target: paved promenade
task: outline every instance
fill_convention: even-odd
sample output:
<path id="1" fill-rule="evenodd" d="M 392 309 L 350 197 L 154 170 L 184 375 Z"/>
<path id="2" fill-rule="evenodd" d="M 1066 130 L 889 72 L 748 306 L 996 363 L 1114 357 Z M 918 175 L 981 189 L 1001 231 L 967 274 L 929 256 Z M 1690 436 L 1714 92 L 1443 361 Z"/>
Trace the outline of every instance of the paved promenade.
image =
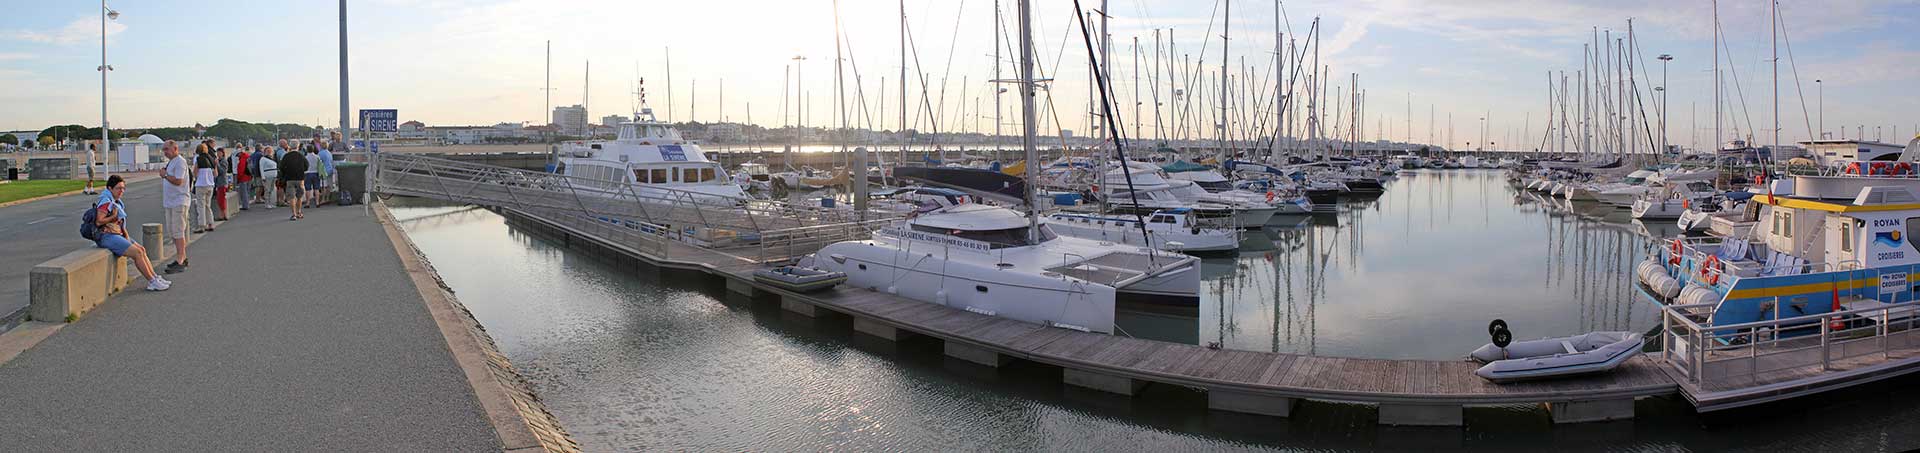
<path id="1" fill-rule="evenodd" d="M 0 367 L 0 451 L 496 451 L 503 448 L 473 389 L 381 225 L 358 206 L 309 209 L 307 219 L 289 223 L 287 208 L 242 213 L 191 245 L 192 269 L 169 277 L 174 283 L 170 292 L 143 292 L 144 279 Z M 64 197 L 0 211 L 0 231 L 14 247 L 0 269 L 0 311 L 25 302 L 26 272 L 33 264 L 81 246 L 66 214 L 84 208 L 87 198 Z M 158 220 L 158 188 L 151 181 L 128 188 L 134 222 Z M 58 216 L 57 220 L 26 226 L 26 217 Z"/>

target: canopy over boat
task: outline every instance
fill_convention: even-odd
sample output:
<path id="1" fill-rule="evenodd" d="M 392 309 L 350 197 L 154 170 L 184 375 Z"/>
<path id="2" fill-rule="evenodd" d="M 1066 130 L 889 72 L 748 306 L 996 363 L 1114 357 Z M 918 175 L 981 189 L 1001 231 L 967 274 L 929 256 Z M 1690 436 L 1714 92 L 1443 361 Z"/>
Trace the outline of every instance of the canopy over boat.
<path id="1" fill-rule="evenodd" d="M 1175 161 L 1160 167 L 1168 173 L 1177 173 L 1199 171 L 1208 170 L 1212 167 L 1185 161 Z"/>
<path id="2" fill-rule="evenodd" d="M 1020 177 L 993 170 L 951 167 L 903 167 L 894 168 L 894 176 L 897 178 L 921 182 L 925 184 L 961 190 L 981 199 L 996 201 L 1009 204 L 1024 205 L 1026 189 L 1024 180 Z"/>

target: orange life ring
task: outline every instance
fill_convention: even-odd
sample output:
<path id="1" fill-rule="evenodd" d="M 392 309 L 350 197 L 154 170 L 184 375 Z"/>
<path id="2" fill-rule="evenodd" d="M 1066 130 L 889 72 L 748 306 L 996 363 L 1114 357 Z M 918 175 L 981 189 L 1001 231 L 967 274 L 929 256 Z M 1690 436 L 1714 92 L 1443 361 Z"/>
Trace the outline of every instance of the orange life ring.
<path id="1" fill-rule="evenodd" d="M 1912 174 L 1912 167 L 1910 163 L 1906 162 L 1898 162 L 1893 165 L 1892 170 L 1892 174 L 1899 175 L 1908 175 Z"/>
<path id="2" fill-rule="evenodd" d="M 1850 163 L 1845 169 L 1843 173 L 1853 175 L 1858 175 L 1862 174 L 1859 162 Z"/>
<path id="3" fill-rule="evenodd" d="M 1671 241 L 1669 264 L 1678 265 L 1681 261 L 1682 246 L 1679 239 L 1675 239 Z"/>
<path id="4" fill-rule="evenodd" d="M 1709 255 L 1706 261 L 1699 267 L 1699 272 L 1704 280 L 1710 285 L 1717 285 L 1719 278 L 1721 272 L 1717 268 L 1722 264 L 1717 255 Z"/>

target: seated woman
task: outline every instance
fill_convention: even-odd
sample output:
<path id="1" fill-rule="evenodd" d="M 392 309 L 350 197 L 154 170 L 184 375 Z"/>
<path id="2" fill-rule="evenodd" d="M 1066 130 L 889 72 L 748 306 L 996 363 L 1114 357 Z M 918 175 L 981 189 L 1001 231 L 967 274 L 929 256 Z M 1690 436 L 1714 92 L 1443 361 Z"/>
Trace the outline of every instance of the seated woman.
<path id="1" fill-rule="evenodd" d="M 95 203 L 96 215 L 95 225 L 99 230 L 96 245 L 109 250 L 117 256 L 131 258 L 139 271 L 149 282 L 146 289 L 150 291 L 163 291 L 169 289 L 171 282 L 157 275 L 154 271 L 144 247 L 129 240 L 125 227 L 126 212 L 122 200 L 126 187 L 126 182 L 120 175 L 111 175 L 106 182 L 106 189 Z"/>

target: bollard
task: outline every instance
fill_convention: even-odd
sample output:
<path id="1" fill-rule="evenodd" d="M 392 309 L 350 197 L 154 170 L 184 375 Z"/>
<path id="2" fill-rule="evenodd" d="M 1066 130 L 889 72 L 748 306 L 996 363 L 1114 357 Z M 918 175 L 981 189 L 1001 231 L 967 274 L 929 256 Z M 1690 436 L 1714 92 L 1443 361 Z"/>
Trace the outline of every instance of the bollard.
<path id="1" fill-rule="evenodd" d="M 156 265 L 164 260 L 167 248 L 164 242 L 164 237 L 161 224 L 155 223 L 144 223 L 142 226 L 143 233 L 141 237 L 142 246 L 146 248 L 149 260 Z"/>

